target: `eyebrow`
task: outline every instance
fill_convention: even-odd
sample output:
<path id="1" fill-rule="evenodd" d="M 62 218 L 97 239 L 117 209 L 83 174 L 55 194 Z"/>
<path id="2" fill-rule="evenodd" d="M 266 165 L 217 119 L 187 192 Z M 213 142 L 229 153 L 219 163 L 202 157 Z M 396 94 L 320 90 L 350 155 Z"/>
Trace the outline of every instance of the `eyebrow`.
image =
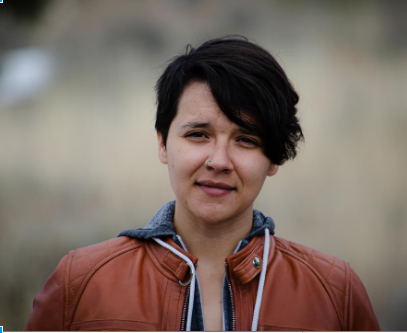
<path id="1" fill-rule="evenodd" d="M 182 129 L 199 128 L 207 128 L 211 126 L 209 123 L 199 122 L 189 122 L 181 126 Z"/>
<path id="2" fill-rule="evenodd" d="M 180 127 L 185 130 L 189 129 L 198 128 L 210 128 L 211 126 L 211 124 L 206 122 L 189 122 L 185 124 Z M 239 126 L 238 129 L 238 131 L 244 134 L 255 136 L 259 136 L 259 134 L 254 131 L 244 127 Z"/>

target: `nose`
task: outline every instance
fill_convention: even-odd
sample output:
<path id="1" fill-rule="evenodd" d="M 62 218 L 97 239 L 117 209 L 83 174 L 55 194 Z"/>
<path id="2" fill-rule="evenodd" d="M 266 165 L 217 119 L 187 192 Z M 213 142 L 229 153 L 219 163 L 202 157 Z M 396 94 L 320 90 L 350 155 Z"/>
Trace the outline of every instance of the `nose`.
<path id="1" fill-rule="evenodd" d="M 213 170 L 218 172 L 222 172 L 229 173 L 233 170 L 234 167 L 232 162 L 230 148 L 228 144 L 224 143 L 217 143 L 214 147 L 205 164 L 206 168 L 209 170 Z"/>

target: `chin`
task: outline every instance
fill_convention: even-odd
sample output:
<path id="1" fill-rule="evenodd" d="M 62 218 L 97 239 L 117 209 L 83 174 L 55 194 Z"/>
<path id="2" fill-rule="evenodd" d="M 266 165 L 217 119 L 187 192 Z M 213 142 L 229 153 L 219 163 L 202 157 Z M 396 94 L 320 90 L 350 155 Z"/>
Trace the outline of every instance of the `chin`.
<path id="1" fill-rule="evenodd" d="M 206 204 L 198 203 L 199 208 L 192 212 L 194 215 L 201 220 L 211 224 L 221 223 L 232 219 L 238 216 L 244 212 L 240 210 L 228 209 L 229 207 L 225 206 L 225 204 Z"/>

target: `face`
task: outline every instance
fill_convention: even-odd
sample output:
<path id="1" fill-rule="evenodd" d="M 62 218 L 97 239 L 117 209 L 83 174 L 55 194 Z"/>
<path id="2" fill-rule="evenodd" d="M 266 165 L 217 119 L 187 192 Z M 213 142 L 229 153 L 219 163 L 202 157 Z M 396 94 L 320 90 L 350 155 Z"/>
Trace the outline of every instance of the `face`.
<path id="1" fill-rule="evenodd" d="M 232 221 L 248 215 L 251 221 L 254 200 L 260 192 L 266 177 L 274 175 L 278 171 L 278 166 L 271 163 L 268 158 L 264 155 L 260 138 L 247 130 L 230 121 L 219 108 L 207 84 L 202 82 L 193 82 L 187 86 L 181 96 L 176 117 L 172 120 L 165 147 L 160 133 L 158 133 L 159 149 L 159 157 L 162 163 L 168 164 L 169 175 L 171 184 L 176 196 L 176 215 L 191 219 L 198 219 L 205 222 L 212 223 Z"/>

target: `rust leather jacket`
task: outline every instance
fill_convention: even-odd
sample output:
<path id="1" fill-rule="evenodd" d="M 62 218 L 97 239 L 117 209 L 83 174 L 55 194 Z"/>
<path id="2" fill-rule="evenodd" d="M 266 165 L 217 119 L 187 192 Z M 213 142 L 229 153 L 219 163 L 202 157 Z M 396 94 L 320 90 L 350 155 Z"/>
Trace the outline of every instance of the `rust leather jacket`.
<path id="1" fill-rule="evenodd" d="M 77 331 L 108 330 L 180 330 L 185 328 L 189 295 L 191 269 L 184 260 L 152 239 L 139 239 L 123 236 L 98 244 L 73 251 L 63 258 L 34 301 L 34 306 L 26 330 L 73 330 Z M 304 246 L 270 235 L 269 253 L 258 323 L 258 330 L 291 331 L 320 330 L 327 331 L 353 330 L 380 330 L 364 286 L 347 262 Z M 226 272 L 232 297 L 233 330 L 250 330 L 258 291 L 259 276 L 263 268 L 253 265 L 254 258 L 263 258 L 265 235 L 255 236 L 239 251 L 226 258 Z M 161 239 L 197 265 L 198 259 L 182 249 L 169 235 Z"/>

